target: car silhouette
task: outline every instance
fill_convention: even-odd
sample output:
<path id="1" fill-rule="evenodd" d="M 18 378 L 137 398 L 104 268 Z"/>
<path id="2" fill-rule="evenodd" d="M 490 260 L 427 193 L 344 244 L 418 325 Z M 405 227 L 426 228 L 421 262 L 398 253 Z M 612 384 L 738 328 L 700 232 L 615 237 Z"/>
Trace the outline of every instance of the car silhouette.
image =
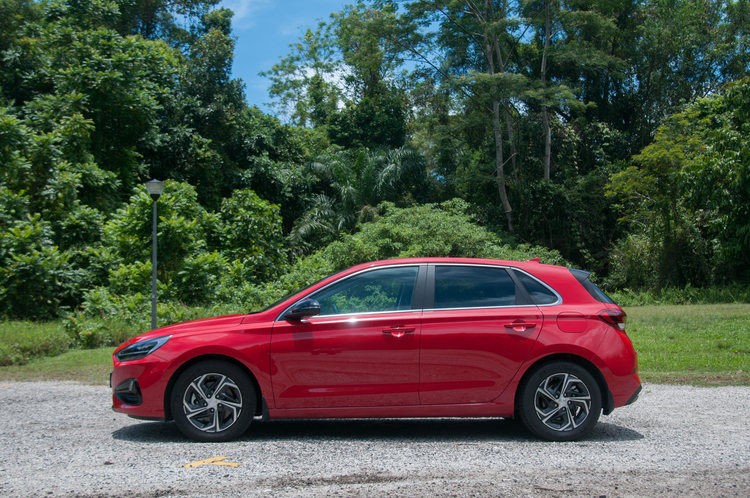
<path id="1" fill-rule="evenodd" d="M 552 441 L 578 440 L 592 430 L 601 414 L 635 401 L 641 389 L 636 353 L 625 331 L 625 312 L 590 281 L 588 272 L 538 263 L 466 258 L 414 258 L 365 263 L 337 273 L 259 312 L 198 320 L 160 328 L 130 340 L 113 352 L 113 410 L 139 419 L 173 421 L 187 437 L 200 441 L 228 441 L 243 435 L 255 418 L 518 417 L 535 436 Z"/>

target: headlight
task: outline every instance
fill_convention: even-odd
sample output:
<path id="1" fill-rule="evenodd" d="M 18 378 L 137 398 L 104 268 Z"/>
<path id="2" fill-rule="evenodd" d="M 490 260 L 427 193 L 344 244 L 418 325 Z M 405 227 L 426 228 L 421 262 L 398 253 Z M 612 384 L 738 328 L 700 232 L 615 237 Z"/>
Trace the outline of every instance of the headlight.
<path id="1" fill-rule="evenodd" d="M 171 337 L 171 335 L 142 341 L 131 345 L 121 350 L 114 355 L 120 362 L 138 360 L 143 358 L 152 353 L 167 342 Z"/>

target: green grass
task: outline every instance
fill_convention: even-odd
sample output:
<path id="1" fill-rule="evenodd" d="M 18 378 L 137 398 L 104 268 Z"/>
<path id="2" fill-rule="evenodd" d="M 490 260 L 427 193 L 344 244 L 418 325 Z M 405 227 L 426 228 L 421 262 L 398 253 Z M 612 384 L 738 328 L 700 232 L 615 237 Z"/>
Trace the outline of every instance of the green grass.
<path id="1" fill-rule="evenodd" d="M 655 382 L 684 383 L 701 385 L 728 384 L 750 385 L 750 304 L 723 304 L 719 305 L 651 306 L 625 308 L 628 315 L 627 330 L 639 355 L 639 365 L 642 379 Z"/>
<path id="2" fill-rule="evenodd" d="M 750 304 L 721 304 L 716 305 L 648 306 L 625 308 L 628 315 L 627 330 L 638 352 L 641 378 L 647 382 L 705 385 L 750 385 Z M 32 324 L 21 322 L 0 322 L 0 352 L 17 347 L 26 364 L 0 367 L 0 381 L 71 380 L 91 384 L 105 384 L 112 366 L 111 357 L 114 347 L 65 351 L 70 337 L 60 323 Z M 29 355 L 39 352 L 41 357 L 29 360 Z M 22 340 L 13 342 L 19 336 Z"/>
<path id="3" fill-rule="evenodd" d="M 115 348 L 105 348 L 68 351 L 58 356 L 52 357 L 37 358 L 23 365 L 5 366 L 0 368 L 0 382 L 4 383 L 11 382 L 40 381 L 73 381 L 93 385 L 108 385 L 109 379 L 109 373 L 112 369 L 112 354 Z"/>
<path id="4" fill-rule="evenodd" d="M 34 358 L 58 355 L 68 350 L 73 341 L 60 322 L 52 322 L 38 323 L 14 321 L 0 322 L 0 366 L 16 364 L 23 364 Z"/>

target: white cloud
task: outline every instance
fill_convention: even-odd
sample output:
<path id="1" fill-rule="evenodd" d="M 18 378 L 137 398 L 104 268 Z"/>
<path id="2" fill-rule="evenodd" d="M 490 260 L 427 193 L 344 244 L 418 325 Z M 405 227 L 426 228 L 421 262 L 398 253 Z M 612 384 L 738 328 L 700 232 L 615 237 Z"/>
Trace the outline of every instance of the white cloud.
<path id="1" fill-rule="evenodd" d="M 233 23 L 233 28 L 241 30 L 251 27 L 255 24 L 256 20 L 254 14 L 258 11 L 266 8 L 272 5 L 271 0 L 224 0 L 220 5 L 230 9 L 234 12 Z"/>

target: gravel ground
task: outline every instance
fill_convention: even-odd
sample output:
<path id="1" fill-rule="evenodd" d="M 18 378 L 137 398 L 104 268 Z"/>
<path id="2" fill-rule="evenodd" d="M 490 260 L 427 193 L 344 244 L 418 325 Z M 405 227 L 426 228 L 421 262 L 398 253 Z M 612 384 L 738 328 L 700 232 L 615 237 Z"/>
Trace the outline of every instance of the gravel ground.
<path id="1" fill-rule="evenodd" d="M 589 437 L 576 443 L 549 443 L 535 440 L 513 421 L 494 419 L 453 419 L 273 421 L 253 424 L 241 440 L 230 443 L 193 443 L 184 438 L 173 423 L 140 422 L 112 412 L 109 388 L 65 383 L 0 383 L 0 412 L 4 424 L 0 436 L 0 496 L 128 497 L 361 496 L 557 496 L 561 497 L 750 496 L 750 387 L 699 388 L 684 386 L 646 385 L 639 401 L 603 418 Z M 184 465 L 217 457 L 225 458 L 191 468 Z"/>

